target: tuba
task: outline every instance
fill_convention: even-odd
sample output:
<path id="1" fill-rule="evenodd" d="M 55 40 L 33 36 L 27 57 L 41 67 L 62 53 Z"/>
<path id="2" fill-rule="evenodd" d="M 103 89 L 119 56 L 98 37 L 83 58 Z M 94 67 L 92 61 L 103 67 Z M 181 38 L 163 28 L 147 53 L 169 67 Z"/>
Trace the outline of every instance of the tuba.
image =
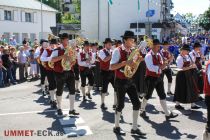
<path id="1" fill-rule="evenodd" d="M 129 78 L 129 79 L 133 77 L 133 76 L 136 72 L 140 63 L 142 59 L 142 57 L 138 48 L 137 48 L 135 49 L 134 49 L 128 58 L 128 61 L 132 60 L 134 64 L 132 67 L 128 65 L 126 65 L 124 69 L 124 73 L 125 77 Z"/>
<path id="2" fill-rule="evenodd" d="M 61 64 L 63 68 L 63 69 L 67 71 L 72 69 L 73 66 L 76 62 L 76 53 L 74 49 L 72 47 L 68 46 L 64 53 L 65 55 L 66 53 L 69 57 L 67 59 L 63 59 L 61 60 Z"/>

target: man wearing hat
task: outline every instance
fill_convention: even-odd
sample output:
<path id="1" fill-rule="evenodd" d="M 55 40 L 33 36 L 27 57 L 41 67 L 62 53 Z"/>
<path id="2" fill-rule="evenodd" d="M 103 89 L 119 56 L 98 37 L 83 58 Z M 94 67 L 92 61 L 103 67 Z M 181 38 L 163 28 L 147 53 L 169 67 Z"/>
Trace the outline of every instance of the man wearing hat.
<path id="1" fill-rule="evenodd" d="M 100 68 L 101 72 L 102 84 L 101 101 L 101 109 L 105 110 L 108 108 L 105 105 L 104 101 L 105 99 L 105 95 L 107 94 L 108 88 L 109 83 L 111 83 L 113 88 L 114 88 L 114 71 L 112 71 L 109 69 L 110 65 L 111 58 L 112 54 L 111 56 L 112 40 L 110 38 L 106 38 L 104 43 L 104 49 L 100 50 L 99 53 Z M 114 92 L 114 93 L 114 103 L 113 107 L 115 110 L 117 101 L 116 92 Z"/>
<path id="2" fill-rule="evenodd" d="M 63 33 L 61 36 L 61 45 L 52 52 L 51 56 L 51 60 L 48 60 L 54 63 L 54 71 L 56 83 L 56 88 L 57 88 L 56 92 L 57 108 L 58 108 L 57 113 L 60 116 L 64 115 L 63 114 L 61 105 L 62 101 L 62 96 L 63 92 L 64 84 L 66 84 L 68 89 L 69 89 L 69 101 L 70 106 L 69 115 L 78 115 L 80 114 L 76 112 L 74 108 L 75 98 L 75 78 L 74 73 L 72 69 L 66 69 L 64 70 L 61 63 L 62 59 L 70 59 L 67 57 L 72 57 L 67 55 L 69 54 L 64 54 L 66 49 L 67 49 L 69 41 L 69 37 L 67 33 Z"/>
<path id="3" fill-rule="evenodd" d="M 186 103 L 184 104 L 191 103 L 191 109 L 197 109 L 201 108 L 194 103 L 194 102 L 198 101 L 198 97 L 199 89 L 197 88 L 197 84 L 195 81 L 195 77 L 193 76 L 193 72 L 196 67 L 195 63 L 193 62 L 191 57 L 189 55 L 190 49 L 189 45 L 185 44 L 180 48 L 180 55 L 178 56 L 176 60 L 177 66 L 180 70 L 178 72 L 176 76 L 176 82 L 175 87 L 174 100 L 176 103 L 175 108 L 179 110 L 184 110 L 184 107 L 181 106 L 180 103 Z"/>
<path id="4" fill-rule="evenodd" d="M 50 103 L 52 107 L 52 108 L 56 108 L 56 104 L 57 104 L 55 100 L 55 96 L 56 82 L 55 80 L 53 68 L 49 67 L 49 63 L 48 63 L 51 59 L 51 57 L 50 57 L 54 49 L 57 48 L 57 40 L 55 39 L 51 39 L 50 42 L 50 46 L 44 49 L 44 50 L 40 58 L 40 61 L 44 63 L 45 63 L 45 67 L 44 67 L 46 71 L 46 75 L 48 80 L 49 86 L 50 99 Z"/>
<path id="5" fill-rule="evenodd" d="M 77 58 L 79 67 L 80 74 L 81 80 L 81 89 L 83 96 L 83 101 L 86 101 L 86 97 L 87 95 L 89 99 L 92 99 L 90 92 L 92 90 L 94 82 L 94 79 L 93 74 L 91 68 L 95 62 L 95 60 L 93 56 L 92 52 L 90 52 L 90 43 L 87 41 L 85 41 L 83 45 L 83 50 L 79 53 Z M 88 90 L 86 94 L 85 90 L 86 84 L 86 79 L 88 79 Z"/>
<path id="6" fill-rule="evenodd" d="M 172 54 L 170 53 L 168 49 L 169 49 L 169 43 L 166 41 L 164 41 L 162 45 L 164 47 L 160 50 L 160 54 L 163 60 L 163 61 L 167 61 L 168 65 L 163 69 L 162 73 L 162 77 L 163 79 L 165 74 L 168 80 L 168 87 L 167 94 L 169 95 L 173 95 L 171 91 L 172 79 L 172 70 L 170 66 L 170 65 L 172 62 L 174 58 Z"/>
<path id="7" fill-rule="evenodd" d="M 133 60 L 131 61 L 127 61 L 128 58 L 131 53 L 131 48 L 132 48 L 134 44 L 135 38 L 134 32 L 130 31 L 125 31 L 124 35 L 122 36 L 123 40 L 123 45 L 117 48 L 113 51 L 112 56 L 110 63 L 110 70 L 116 71 L 115 72 L 115 86 L 117 93 L 117 103 L 115 115 L 115 125 L 113 130 L 115 134 L 121 135 L 125 135 L 125 132 L 121 129 L 119 125 L 120 117 L 122 111 L 124 107 L 125 98 L 126 92 L 130 98 L 131 102 L 133 106 L 133 120 L 131 132 L 133 134 L 142 135 L 140 136 L 146 135 L 145 133 L 141 132 L 141 131 L 138 127 L 138 117 L 140 106 L 140 101 L 138 97 L 135 85 L 132 80 L 127 78 L 124 74 L 124 67 L 127 65 L 133 66 Z"/>
<path id="8" fill-rule="evenodd" d="M 196 64 L 197 68 L 196 70 L 195 68 L 195 70 L 197 74 L 197 81 L 198 87 L 200 91 L 200 94 L 204 93 L 203 92 L 203 81 L 202 66 L 202 62 L 205 61 L 205 57 L 202 55 L 201 51 L 201 47 L 202 47 L 200 43 L 194 43 L 193 48 L 193 49 L 189 54 L 190 57 L 195 64 Z M 200 96 L 199 98 L 202 100 L 204 99 Z"/>
<path id="9" fill-rule="evenodd" d="M 177 114 L 175 115 L 171 112 L 168 110 L 166 102 L 166 95 L 164 89 L 164 85 L 163 80 L 161 77 L 162 71 L 166 66 L 167 64 L 163 61 L 161 56 L 159 53 L 160 47 L 160 43 L 158 39 L 154 39 L 153 41 L 153 45 L 149 47 L 151 47 L 151 48 L 150 52 L 146 55 L 145 59 L 146 65 L 146 75 L 145 82 L 146 80 L 147 89 L 148 89 L 144 98 L 143 99 L 141 107 L 141 111 L 140 116 L 146 119 L 148 119 L 148 116 L 146 115 L 145 108 L 149 99 L 150 99 L 153 93 L 154 89 L 156 89 L 158 95 L 160 100 L 160 103 L 165 114 L 166 120 L 171 119 L 169 118 L 174 118 L 178 116 Z"/>
<path id="10" fill-rule="evenodd" d="M 41 87 L 43 96 L 45 96 L 45 95 L 47 91 L 46 90 L 47 85 L 48 87 L 48 83 L 46 79 L 47 79 L 46 76 L 47 76 L 46 73 L 47 75 L 46 71 L 44 67 L 41 63 L 40 58 L 45 49 L 48 47 L 48 40 L 41 39 L 40 42 L 40 46 L 41 44 L 40 48 L 37 48 L 35 52 L 35 57 L 38 61 L 40 69 L 41 79 Z"/>

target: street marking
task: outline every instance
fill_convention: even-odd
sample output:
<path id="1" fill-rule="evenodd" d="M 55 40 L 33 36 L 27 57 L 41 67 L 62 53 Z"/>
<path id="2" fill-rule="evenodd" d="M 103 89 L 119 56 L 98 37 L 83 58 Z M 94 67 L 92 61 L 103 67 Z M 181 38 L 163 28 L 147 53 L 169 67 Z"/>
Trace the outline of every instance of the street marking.
<path id="1" fill-rule="evenodd" d="M 67 125 L 80 124 L 84 123 L 84 120 L 80 117 L 70 117 L 68 116 L 60 119 L 59 120 L 62 126 L 63 125 Z"/>
<path id="2" fill-rule="evenodd" d="M 21 112 L 7 113 L 1 113 L 0 116 L 6 116 L 13 115 L 17 115 L 30 114 L 44 113 L 52 112 L 56 112 L 58 110 L 53 109 L 51 110 L 46 110 L 42 111 L 44 110 L 40 111 L 35 111 Z M 70 110 L 68 109 L 61 109 L 64 110 Z"/>
<path id="3" fill-rule="evenodd" d="M 75 127 L 69 127 L 63 128 L 64 131 L 67 136 L 68 137 L 72 137 L 83 136 L 92 135 L 93 134 L 89 127 L 87 126 L 79 126 Z"/>

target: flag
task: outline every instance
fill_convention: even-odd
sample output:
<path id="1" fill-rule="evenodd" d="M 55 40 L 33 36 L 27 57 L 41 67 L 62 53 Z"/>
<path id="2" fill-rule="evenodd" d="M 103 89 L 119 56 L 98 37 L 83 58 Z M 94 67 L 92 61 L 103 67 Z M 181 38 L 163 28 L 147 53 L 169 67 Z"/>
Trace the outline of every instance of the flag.
<path id="1" fill-rule="evenodd" d="M 138 0 L 138 11 L 140 14 L 140 0 Z"/>
<path id="2" fill-rule="evenodd" d="M 109 5 L 111 6 L 113 4 L 112 0 L 108 0 Z"/>
<path id="3" fill-rule="evenodd" d="M 155 10 L 148 10 L 146 13 L 146 17 L 151 17 L 155 15 Z"/>

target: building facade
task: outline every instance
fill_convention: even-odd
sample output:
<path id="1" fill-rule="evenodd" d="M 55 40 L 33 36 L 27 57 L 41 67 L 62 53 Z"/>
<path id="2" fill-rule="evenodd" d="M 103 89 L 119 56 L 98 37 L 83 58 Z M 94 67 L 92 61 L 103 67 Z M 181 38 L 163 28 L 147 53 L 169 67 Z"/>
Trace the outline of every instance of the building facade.
<path id="1" fill-rule="evenodd" d="M 43 23 L 42 25 L 41 18 L 41 4 L 39 1 L 33 0 L 0 0 L 0 36 L 4 34 L 7 40 L 12 36 L 15 36 L 16 40 L 19 44 L 21 44 L 23 39 L 26 38 L 30 39 L 32 41 L 35 39 L 40 39 L 42 35 L 41 34 L 41 27 L 43 24 L 43 38 L 47 38 L 49 33 L 51 33 L 50 27 L 56 25 L 56 10 L 44 4 L 42 4 L 42 9 Z"/>
<path id="2" fill-rule="evenodd" d="M 97 39 L 103 41 L 107 37 L 115 38 L 116 39 L 120 39 L 120 37 L 124 32 L 126 30 L 130 30 L 134 31 L 136 35 L 142 36 L 147 34 L 155 38 L 161 39 L 163 35 L 162 34 L 162 28 L 163 28 L 162 24 L 164 17 L 165 19 L 169 17 L 171 7 L 169 7 L 171 0 L 140 0 L 140 12 L 138 6 L 138 0 L 113 0 L 113 3 L 110 7 L 107 0 L 81 0 L 81 31 L 82 35 L 90 39 Z M 152 11 L 152 15 L 150 17 L 146 16 L 147 11 Z"/>

